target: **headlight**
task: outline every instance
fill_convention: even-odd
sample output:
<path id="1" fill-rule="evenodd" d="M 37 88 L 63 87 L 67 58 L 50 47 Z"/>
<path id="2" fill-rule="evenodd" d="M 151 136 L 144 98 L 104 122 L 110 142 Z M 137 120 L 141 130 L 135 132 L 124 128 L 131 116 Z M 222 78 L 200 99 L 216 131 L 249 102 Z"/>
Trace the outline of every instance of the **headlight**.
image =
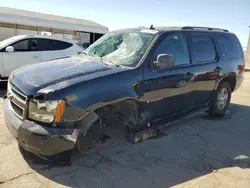
<path id="1" fill-rule="evenodd" d="M 65 104 L 65 100 L 53 101 L 37 100 L 31 99 L 29 103 L 29 109 L 28 116 L 29 118 L 34 120 L 43 122 L 48 123 L 56 122 L 60 122 L 63 114 L 64 112 Z"/>

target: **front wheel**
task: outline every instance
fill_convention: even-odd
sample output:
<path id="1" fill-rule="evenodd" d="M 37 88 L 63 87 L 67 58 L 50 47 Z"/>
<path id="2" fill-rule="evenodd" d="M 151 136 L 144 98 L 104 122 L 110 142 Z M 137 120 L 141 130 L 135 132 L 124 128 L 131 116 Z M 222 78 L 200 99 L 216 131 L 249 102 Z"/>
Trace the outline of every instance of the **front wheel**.
<path id="1" fill-rule="evenodd" d="M 224 82 L 220 84 L 217 89 L 216 94 L 211 103 L 209 110 L 209 114 L 216 116 L 223 116 L 228 108 L 228 107 L 230 103 L 231 97 L 231 93 L 232 91 L 230 85 L 226 82 Z"/>

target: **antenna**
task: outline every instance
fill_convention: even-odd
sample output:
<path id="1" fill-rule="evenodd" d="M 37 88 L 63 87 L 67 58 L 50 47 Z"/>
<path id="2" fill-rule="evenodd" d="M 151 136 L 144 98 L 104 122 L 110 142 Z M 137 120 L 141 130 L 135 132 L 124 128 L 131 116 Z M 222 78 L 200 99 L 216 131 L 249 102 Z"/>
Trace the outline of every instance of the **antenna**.
<path id="1" fill-rule="evenodd" d="M 153 27 L 153 23 L 150 27 L 150 30 L 154 30 L 156 28 Z"/>

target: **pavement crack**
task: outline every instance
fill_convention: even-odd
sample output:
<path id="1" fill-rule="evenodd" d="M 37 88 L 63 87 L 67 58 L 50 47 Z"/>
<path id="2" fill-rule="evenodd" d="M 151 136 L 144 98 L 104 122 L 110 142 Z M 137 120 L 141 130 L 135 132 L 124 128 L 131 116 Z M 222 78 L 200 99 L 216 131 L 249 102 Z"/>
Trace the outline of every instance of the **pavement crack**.
<path id="1" fill-rule="evenodd" d="M 137 168 L 135 168 L 124 165 L 121 164 L 116 161 L 112 160 L 107 157 L 106 157 L 99 152 L 96 152 L 96 154 L 100 156 L 100 158 L 99 162 L 96 163 L 94 167 L 95 169 L 97 166 L 97 165 L 103 162 L 108 162 L 108 163 L 116 165 L 126 169 L 134 170 L 140 172 L 144 173 L 144 170 Z"/>
<path id="2" fill-rule="evenodd" d="M 213 165 L 206 160 L 206 159 L 208 144 L 207 140 L 201 135 L 204 131 L 200 131 L 197 133 L 189 134 L 186 132 L 182 130 L 178 130 L 183 134 L 184 134 L 184 137 L 196 137 L 203 142 L 203 146 L 202 151 L 198 156 L 199 161 L 200 163 L 198 165 L 194 164 L 190 164 L 188 165 L 192 167 L 184 166 L 184 168 L 190 170 L 194 170 L 200 173 L 205 173 L 205 174 L 210 172 L 214 169 L 216 169 Z"/>
<path id="3" fill-rule="evenodd" d="M 12 178 L 4 181 L 0 181 L 0 184 L 4 184 L 4 183 L 12 181 L 19 178 L 27 175 L 33 174 L 36 172 L 27 172 L 29 173 L 25 173 Z"/>
<path id="4" fill-rule="evenodd" d="M 69 174 L 73 174 L 77 172 L 79 169 L 80 168 L 76 168 L 76 169 L 69 171 L 64 172 L 56 174 L 57 175 L 52 176 L 52 180 L 53 179 L 60 176 Z"/>

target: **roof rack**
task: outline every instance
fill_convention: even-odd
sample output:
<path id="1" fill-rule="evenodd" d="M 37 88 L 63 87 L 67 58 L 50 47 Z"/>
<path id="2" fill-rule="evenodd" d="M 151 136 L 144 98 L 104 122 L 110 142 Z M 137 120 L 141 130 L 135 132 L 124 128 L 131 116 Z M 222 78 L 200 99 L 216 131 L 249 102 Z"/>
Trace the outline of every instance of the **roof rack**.
<path id="1" fill-rule="evenodd" d="M 156 29 L 157 31 L 157 29 L 162 30 L 178 30 L 182 29 L 182 27 L 174 26 L 158 26 L 160 27 L 155 27 Z"/>
<path id="2" fill-rule="evenodd" d="M 195 29 L 206 30 L 221 31 L 225 32 L 229 32 L 229 30 L 217 28 L 203 27 L 195 27 L 189 26 L 185 26 L 180 29 Z"/>

